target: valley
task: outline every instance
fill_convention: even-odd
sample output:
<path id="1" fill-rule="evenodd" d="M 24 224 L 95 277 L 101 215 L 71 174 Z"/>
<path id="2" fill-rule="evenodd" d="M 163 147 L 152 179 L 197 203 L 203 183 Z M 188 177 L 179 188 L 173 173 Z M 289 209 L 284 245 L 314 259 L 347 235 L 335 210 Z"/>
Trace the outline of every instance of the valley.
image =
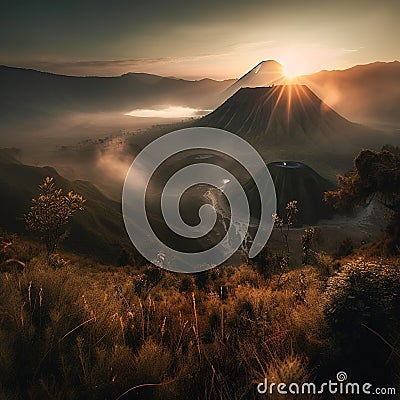
<path id="1" fill-rule="evenodd" d="M 113 254 L 116 259 L 119 252 L 130 246 L 123 228 L 122 217 L 118 206 L 126 173 L 134 157 L 151 141 L 173 130 L 194 126 L 207 126 L 223 129 L 239 135 L 251 143 L 263 157 L 273 175 L 278 198 L 278 214 L 283 215 L 287 203 L 294 198 L 299 201 L 298 225 L 316 225 L 319 219 L 334 215 L 323 203 L 323 192 L 333 188 L 336 174 L 351 170 L 353 157 L 363 146 L 379 150 L 386 144 L 399 145 L 399 137 L 391 131 L 375 129 L 348 121 L 330 107 L 305 85 L 294 83 L 286 86 L 282 68 L 279 63 L 269 61 L 261 63 L 235 82 L 199 81 L 189 82 L 140 74 L 130 74 L 114 78 L 75 78 L 9 68 L 0 68 L 0 82 L 3 88 L 1 99 L 3 106 L 2 128 L 12 126 L 16 134 L 0 136 L 1 146 L 18 149 L 3 152 L 3 163 L 6 154 L 13 154 L 9 168 L 23 168 L 37 171 L 37 178 L 18 182 L 16 186 L 24 187 L 33 194 L 35 186 L 47 169 L 40 169 L 48 164 L 56 168 L 64 187 L 85 184 L 79 182 L 88 181 L 105 194 L 96 194 L 98 204 L 114 201 L 115 212 L 113 233 L 109 238 L 110 224 L 101 220 L 97 229 L 108 244 L 120 242 Z M 223 154 L 195 153 L 179 159 L 171 159 L 171 166 L 165 168 L 165 178 L 176 168 L 207 160 L 231 170 L 236 168 Z M 9 229 L 23 232 L 23 226 L 16 223 L 29 199 L 26 195 L 20 207 L 5 209 Z M 195 118 L 179 117 L 179 107 L 198 107 L 209 108 L 214 106 L 215 110 L 206 115 Z M 178 115 L 157 117 L 157 106 L 166 102 L 177 105 Z M 245 186 L 253 209 L 257 211 L 257 197 L 252 194 L 254 189 L 239 168 L 240 179 Z M 182 211 L 190 216 L 191 204 L 205 201 L 201 190 L 182 204 Z M 73 228 L 67 245 L 76 246 L 79 241 L 78 236 L 87 235 L 81 228 Z M 125 115 L 135 108 L 150 107 L 145 117 Z M 19 92 L 24 86 L 30 86 L 29 97 Z M 373 68 L 396 68 L 396 64 L 378 65 Z M 5 102 L 5 93 L 13 90 L 13 97 Z M 82 242 L 81 248 L 97 248 Z M 347 83 L 355 73 L 350 69 Z M 163 218 L 155 212 L 156 221 Z M 22 176 L 15 174 L 15 179 L 20 180 Z M 77 221 L 84 226 L 89 222 Z M 8 178 L 3 175 L 5 186 Z M 35 98 L 40 92 L 40 101 Z M 95 93 L 90 89 L 97 86 Z M 58 92 L 59 98 L 53 101 Z"/>
<path id="2" fill-rule="evenodd" d="M 400 399 L 400 120 L 399 1 L 223 1 L 40 1 L 2 1 L 0 28 L 0 400 L 317 400 Z"/>

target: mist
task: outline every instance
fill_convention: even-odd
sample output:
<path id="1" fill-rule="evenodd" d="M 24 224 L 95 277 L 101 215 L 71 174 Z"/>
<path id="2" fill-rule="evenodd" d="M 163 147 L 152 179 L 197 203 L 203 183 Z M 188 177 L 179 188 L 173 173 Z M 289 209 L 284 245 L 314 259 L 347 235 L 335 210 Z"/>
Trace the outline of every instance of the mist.
<path id="1" fill-rule="evenodd" d="M 343 116 L 351 121 L 383 129 L 396 130 L 400 129 L 400 117 L 397 106 L 400 102 L 400 89 L 397 83 L 400 72 L 400 62 L 395 61 L 388 63 L 376 63 L 358 66 L 342 71 L 322 71 L 316 74 L 299 77 L 299 81 L 308 86 L 325 102 Z"/>

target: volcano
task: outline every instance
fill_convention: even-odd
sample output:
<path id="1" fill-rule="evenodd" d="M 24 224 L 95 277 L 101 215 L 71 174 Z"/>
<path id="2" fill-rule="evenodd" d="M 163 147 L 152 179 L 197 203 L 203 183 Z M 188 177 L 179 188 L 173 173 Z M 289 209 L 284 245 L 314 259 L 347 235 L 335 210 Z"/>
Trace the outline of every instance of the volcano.
<path id="1" fill-rule="evenodd" d="M 266 164 L 274 183 L 277 202 L 276 211 L 280 218 L 285 218 L 287 203 L 293 200 L 297 200 L 298 213 L 296 217 L 295 226 L 310 225 L 316 224 L 321 219 L 330 218 L 333 214 L 333 209 L 324 202 L 324 193 L 329 190 L 333 190 L 335 186 L 309 166 L 299 161 L 277 161 Z M 256 187 L 252 181 L 248 181 L 244 186 L 252 210 L 259 210 L 260 206 L 260 197 L 269 197 L 269 193 L 259 193 Z"/>
<path id="2" fill-rule="evenodd" d="M 279 85 L 267 87 L 245 88 L 240 89 L 213 112 L 195 122 L 196 126 L 206 126 L 219 128 L 237 134 L 247 140 L 260 151 L 273 148 L 286 152 L 280 159 L 287 158 L 297 159 L 301 155 L 306 153 L 320 151 L 324 149 L 330 151 L 352 153 L 365 146 L 373 146 L 377 142 L 381 145 L 383 139 L 380 132 L 351 122 L 344 118 L 327 105 L 306 86 L 302 85 Z"/>
<path id="3" fill-rule="evenodd" d="M 266 61 L 262 61 L 253 68 L 225 90 L 223 93 L 225 100 L 232 95 L 240 89 L 246 87 L 254 87 L 269 86 L 278 84 L 282 84 L 285 82 L 286 78 L 284 74 L 284 69 L 282 65 L 276 61 L 272 60 L 268 60 Z"/>
<path id="4" fill-rule="evenodd" d="M 280 217 L 284 216 L 286 212 L 285 208 L 288 202 L 292 200 L 297 200 L 298 212 L 296 219 L 296 225 L 311 224 L 315 224 L 319 219 L 331 217 L 333 213 L 332 208 L 327 205 L 323 199 L 325 192 L 334 188 L 334 186 L 310 167 L 300 162 L 292 161 L 283 161 L 279 162 L 272 162 L 267 165 L 275 185 L 277 200 L 277 212 Z"/>

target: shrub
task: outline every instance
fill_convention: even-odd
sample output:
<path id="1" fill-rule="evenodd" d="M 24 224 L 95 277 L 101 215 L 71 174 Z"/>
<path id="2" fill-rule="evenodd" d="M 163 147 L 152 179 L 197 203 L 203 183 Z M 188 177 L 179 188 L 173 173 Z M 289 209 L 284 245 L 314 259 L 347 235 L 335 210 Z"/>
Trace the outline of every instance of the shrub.
<path id="1" fill-rule="evenodd" d="M 131 381 L 135 383 L 137 388 L 136 391 L 137 398 L 144 399 L 165 399 L 169 397 L 164 393 L 169 391 L 168 385 L 167 375 L 171 367 L 172 359 L 170 352 L 151 339 L 150 339 L 145 342 L 135 358 L 134 374 Z"/>
<path id="2" fill-rule="evenodd" d="M 318 231 L 315 227 L 310 227 L 312 228 L 306 228 L 303 233 L 301 238 L 302 244 L 302 264 L 305 265 L 310 263 L 311 259 L 312 246 L 314 241 L 316 238 Z"/>
<path id="3" fill-rule="evenodd" d="M 334 271 L 338 269 L 340 265 L 337 261 L 336 263 L 333 258 L 329 255 L 324 252 L 316 252 L 315 254 L 314 252 L 315 264 L 316 266 L 323 275 L 327 276 L 331 276 L 334 272 Z"/>
<path id="4" fill-rule="evenodd" d="M 171 357 L 169 352 L 151 339 L 150 339 L 145 342 L 135 358 L 135 380 L 137 380 L 138 384 L 151 383 L 160 383 L 166 376 L 171 365 Z"/>
<path id="5" fill-rule="evenodd" d="M 283 359 L 274 359 L 265 368 L 264 376 L 269 383 L 275 383 L 277 384 L 281 382 L 288 384 L 294 382 L 300 385 L 300 384 L 310 380 L 307 363 L 304 358 L 292 352 Z M 281 395 L 275 390 L 269 398 L 273 400 L 288 398 L 295 398 L 295 396 Z M 301 394 L 303 400 L 308 400 L 313 398 L 313 395 Z"/>
<path id="6" fill-rule="evenodd" d="M 36 199 L 32 199 L 32 205 L 27 215 L 25 215 L 25 222 L 28 230 L 37 231 L 45 242 L 48 256 L 53 254 L 65 234 L 65 227 L 74 213 L 79 210 L 83 212 L 85 200 L 80 195 L 70 192 L 66 195 L 63 194 L 62 189 L 57 189 L 52 178 L 46 177 L 43 183 L 39 186 L 41 193 Z"/>
<path id="7" fill-rule="evenodd" d="M 362 328 L 361 324 L 365 324 L 374 329 L 382 330 L 387 329 L 393 324 L 400 309 L 400 273 L 395 267 L 370 263 L 352 263 L 347 265 L 337 274 L 329 279 L 325 297 L 325 313 L 329 323 L 338 332 L 354 335 L 358 337 Z"/>
<path id="8" fill-rule="evenodd" d="M 346 364 L 353 360 L 354 370 L 361 374 L 363 370 L 366 375 L 377 370 L 376 365 L 384 366 L 387 360 L 389 348 L 383 343 L 382 338 L 390 338 L 399 325 L 398 318 L 400 311 L 400 274 L 397 268 L 392 266 L 361 262 L 347 264 L 338 274 L 329 278 L 323 307 L 326 320 L 339 351 L 346 359 Z"/>

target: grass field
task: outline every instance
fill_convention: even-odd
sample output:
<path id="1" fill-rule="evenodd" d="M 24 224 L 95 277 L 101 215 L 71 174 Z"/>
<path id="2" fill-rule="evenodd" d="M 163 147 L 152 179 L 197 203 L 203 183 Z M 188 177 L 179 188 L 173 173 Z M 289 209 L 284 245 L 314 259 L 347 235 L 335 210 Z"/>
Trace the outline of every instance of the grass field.
<path id="1" fill-rule="evenodd" d="M 115 267 L 100 265 L 89 259 L 67 253 L 54 257 L 48 262 L 42 245 L 3 233 L 2 242 L 13 243 L 4 250 L 0 276 L 0 399 L 257 399 L 256 385 L 266 378 L 271 382 L 323 382 L 334 377 L 338 371 L 344 370 L 353 379 L 369 380 L 374 384 L 394 386 L 399 383 L 398 319 L 399 259 L 366 259 L 360 252 L 339 260 L 327 259 L 322 263 L 291 268 L 281 274 L 260 270 L 256 265 L 244 264 L 238 267 L 220 267 L 205 273 L 190 275 L 167 273 L 151 267 L 137 269 L 133 266 Z M 353 277 L 369 277 L 364 286 L 354 282 Z M 303 395 L 302 399 L 315 397 Z"/>

